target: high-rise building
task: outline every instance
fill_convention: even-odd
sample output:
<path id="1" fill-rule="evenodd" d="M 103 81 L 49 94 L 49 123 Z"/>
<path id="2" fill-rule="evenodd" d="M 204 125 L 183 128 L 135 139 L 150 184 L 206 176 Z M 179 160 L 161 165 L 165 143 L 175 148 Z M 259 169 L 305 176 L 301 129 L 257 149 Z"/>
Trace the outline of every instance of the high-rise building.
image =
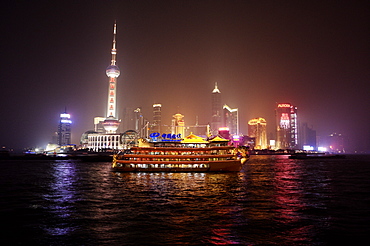
<path id="1" fill-rule="evenodd" d="M 254 148 L 257 149 L 267 149 L 268 146 L 267 141 L 266 124 L 267 126 L 266 120 L 263 118 L 255 118 L 248 121 L 248 136 L 255 139 L 254 144 Z"/>
<path id="2" fill-rule="evenodd" d="M 124 129 L 120 132 L 124 132 L 130 130 L 135 130 L 135 114 L 134 109 L 129 107 L 125 107 L 123 110 L 122 121 L 120 127 L 122 129 Z"/>
<path id="3" fill-rule="evenodd" d="M 223 127 L 225 127 L 229 128 L 229 131 L 231 135 L 239 135 L 239 125 L 238 112 L 238 108 L 233 108 L 235 109 L 230 108 L 229 106 L 225 104 L 223 107 Z"/>
<path id="4" fill-rule="evenodd" d="M 135 130 L 140 138 L 147 138 L 149 135 L 149 121 L 143 116 L 141 107 L 139 107 L 134 110 L 135 128 Z"/>
<path id="5" fill-rule="evenodd" d="M 68 112 L 63 112 L 65 113 L 60 114 L 60 119 L 58 127 L 57 138 L 57 144 L 60 146 L 67 145 L 71 144 L 71 126 L 72 122 L 70 118 L 70 114 L 66 113 Z"/>
<path id="6" fill-rule="evenodd" d="M 292 105 L 289 103 L 278 103 L 275 111 L 276 119 L 276 129 L 277 133 L 276 146 L 279 149 L 298 149 L 298 130 L 297 111 L 297 107 Z"/>
<path id="7" fill-rule="evenodd" d="M 215 87 L 212 92 L 212 106 L 211 104 L 212 109 L 211 128 L 211 133 L 214 135 L 218 134 L 218 130 L 222 125 L 222 112 L 221 97 L 221 93 L 219 89 L 218 90 L 217 81 L 215 84 Z"/>
<path id="8" fill-rule="evenodd" d="M 316 150 L 317 149 L 316 132 L 312 127 L 309 127 L 307 123 L 302 123 L 300 130 L 300 146 L 303 149 L 307 148 Z"/>
<path id="9" fill-rule="evenodd" d="M 172 125 L 172 129 L 171 134 L 175 134 L 176 135 L 180 134 L 182 139 L 183 138 L 185 137 L 185 123 L 183 119 L 184 117 L 185 116 L 179 113 L 178 113 L 174 115 L 173 114 Z"/>
<path id="10" fill-rule="evenodd" d="M 152 122 L 151 132 L 156 132 L 161 133 L 161 104 L 153 104 L 153 124 Z"/>

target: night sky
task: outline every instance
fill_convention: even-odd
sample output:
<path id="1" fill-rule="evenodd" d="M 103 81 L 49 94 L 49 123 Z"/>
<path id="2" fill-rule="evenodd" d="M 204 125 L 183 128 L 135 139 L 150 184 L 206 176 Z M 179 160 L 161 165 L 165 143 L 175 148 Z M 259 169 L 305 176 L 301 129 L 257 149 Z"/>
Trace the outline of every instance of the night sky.
<path id="1" fill-rule="evenodd" d="M 298 107 L 299 119 L 315 129 L 320 137 L 336 132 L 347 135 L 353 150 L 370 150 L 370 118 L 369 19 L 370 7 L 367 1 L 208 1 L 204 0 L 190 1 L 9 1 L 0 7 L 1 29 L 1 82 L 0 99 L 1 105 L 0 144 L 9 148 L 45 147 L 57 129 L 60 114 L 67 108 L 74 122 L 72 130 L 73 142 L 77 144 L 82 133 L 93 128 L 93 116 L 105 116 L 108 82 L 105 70 L 110 63 L 114 21 L 117 20 L 117 64 L 122 71 L 117 84 L 119 116 L 125 107 L 142 107 L 145 117 L 152 120 L 152 103 L 162 103 L 163 124 L 170 124 L 171 116 L 178 112 L 184 114 L 186 124 L 193 125 L 197 116 L 201 125 L 211 121 L 211 93 L 216 81 L 222 94 L 222 102 L 239 109 L 241 133 L 247 134 L 247 121 L 258 116 L 267 119 L 269 133 L 274 131 L 274 110 L 277 102 L 290 103 Z"/>

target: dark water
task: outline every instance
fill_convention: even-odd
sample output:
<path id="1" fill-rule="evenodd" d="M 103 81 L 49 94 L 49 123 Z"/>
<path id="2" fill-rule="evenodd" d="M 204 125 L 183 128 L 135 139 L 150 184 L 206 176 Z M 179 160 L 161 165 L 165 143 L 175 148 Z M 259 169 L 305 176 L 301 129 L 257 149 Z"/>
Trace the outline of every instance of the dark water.
<path id="1" fill-rule="evenodd" d="M 87 163 L 76 161 L 0 161 L 0 187 L 1 245 L 214 245 L 228 245 L 232 244 L 247 245 L 367 245 L 370 241 L 370 156 L 350 156 L 346 159 L 328 160 L 291 160 L 284 156 L 253 156 L 240 173 L 115 173 L 110 170 L 110 163 Z"/>

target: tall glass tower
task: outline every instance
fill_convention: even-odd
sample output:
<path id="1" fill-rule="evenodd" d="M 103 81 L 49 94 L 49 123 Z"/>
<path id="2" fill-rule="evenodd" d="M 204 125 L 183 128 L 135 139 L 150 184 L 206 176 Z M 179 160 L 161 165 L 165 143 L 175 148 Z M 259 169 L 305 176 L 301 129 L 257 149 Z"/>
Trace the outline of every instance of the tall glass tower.
<path id="1" fill-rule="evenodd" d="M 223 126 L 225 126 L 229 128 L 230 134 L 235 135 L 239 135 L 239 123 L 238 112 L 238 108 L 233 108 L 235 109 L 230 108 L 229 106 L 225 104 L 223 107 Z"/>
<path id="2" fill-rule="evenodd" d="M 277 148 L 282 149 L 298 149 L 298 130 L 297 111 L 297 107 L 292 105 L 289 103 L 278 103 L 275 111 L 276 115 L 276 126 Z"/>
<path id="3" fill-rule="evenodd" d="M 174 115 L 173 114 L 172 124 L 171 129 L 172 127 L 171 134 L 179 135 L 177 134 L 180 134 L 182 139 L 183 138 L 185 137 L 185 123 L 183 119 L 184 117 L 185 116 L 179 113 L 178 113 Z"/>
<path id="4" fill-rule="evenodd" d="M 218 90 L 217 81 L 215 84 L 215 87 L 212 92 L 212 112 L 211 127 L 211 131 L 213 135 L 214 135 L 218 134 L 218 130 L 221 126 L 222 107 L 221 102 L 221 93 L 219 89 Z"/>
<path id="5" fill-rule="evenodd" d="M 70 119 L 70 114 L 68 114 L 65 112 L 61 114 L 60 115 L 60 119 L 58 127 L 58 133 L 57 144 L 60 146 L 67 145 L 71 144 L 71 126 L 72 122 Z"/>
<path id="6" fill-rule="evenodd" d="M 151 132 L 156 132 L 161 133 L 161 104 L 153 104 L 153 121 L 152 128 Z"/>
<path id="7" fill-rule="evenodd" d="M 255 138 L 255 144 L 254 148 L 257 149 L 265 149 L 268 147 L 267 144 L 267 139 L 266 128 L 267 124 L 265 119 L 260 117 L 261 118 L 255 118 L 248 121 L 248 136 L 254 138 Z"/>

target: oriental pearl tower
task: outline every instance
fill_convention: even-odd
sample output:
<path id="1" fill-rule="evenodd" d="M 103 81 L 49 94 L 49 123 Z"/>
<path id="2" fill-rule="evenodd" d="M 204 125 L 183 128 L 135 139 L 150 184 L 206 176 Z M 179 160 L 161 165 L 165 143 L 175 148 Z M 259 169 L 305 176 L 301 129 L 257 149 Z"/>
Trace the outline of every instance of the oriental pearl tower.
<path id="1" fill-rule="evenodd" d="M 120 70 L 116 63 L 116 53 L 117 55 L 116 46 L 116 22 L 114 23 L 113 38 L 113 46 L 111 52 L 111 63 L 106 70 L 106 74 L 109 78 L 108 97 L 106 118 L 103 123 L 104 128 L 107 134 L 116 132 L 120 124 L 120 120 L 117 119 L 116 100 L 116 87 L 117 79 L 120 74 Z"/>

